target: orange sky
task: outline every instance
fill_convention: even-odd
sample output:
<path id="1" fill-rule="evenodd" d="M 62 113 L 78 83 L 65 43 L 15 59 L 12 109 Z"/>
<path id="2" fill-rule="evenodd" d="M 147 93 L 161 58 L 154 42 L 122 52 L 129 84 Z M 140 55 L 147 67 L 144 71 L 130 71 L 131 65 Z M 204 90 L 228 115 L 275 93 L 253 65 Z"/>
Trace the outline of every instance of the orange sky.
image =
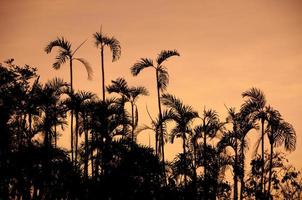
<path id="1" fill-rule="evenodd" d="M 302 120 L 301 116 L 302 110 L 302 48 L 302 1 L 296 0 L 192 0 L 188 1 L 178 0 L 157 0 L 147 1 L 139 0 L 117 1 L 93 0 L 87 1 L 55 0 L 51 1 L 41 0 L 1 0 L 0 5 L 0 24 L 1 28 L 0 47 L 0 61 L 13 57 L 17 64 L 27 64 L 38 67 L 42 82 L 57 76 L 69 81 L 69 70 L 67 66 L 58 71 L 53 70 L 51 66 L 56 54 L 46 55 L 43 50 L 46 44 L 57 36 L 64 36 L 73 43 L 74 47 L 88 38 L 88 42 L 77 52 L 77 56 L 86 58 L 94 68 L 94 78 L 91 82 L 86 79 L 84 67 L 75 64 L 74 77 L 74 85 L 76 89 L 89 90 L 100 94 L 100 81 L 99 54 L 93 43 L 92 34 L 97 31 L 103 25 L 103 31 L 116 37 L 122 44 L 122 57 L 118 62 L 110 63 L 109 51 L 105 52 L 107 85 L 111 79 L 121 76 L 126 78 L 130 85 L 144 85 L 149 89 L 151 96 L 139 100 L 141 123 L 149 123 L 146 113 L 146 104 L 153 115 L 157 114 L 155 95 L 154 73 L 150 70 L 145 71 L 137 77 L 132 77 L 129 68 L 141 57 L 149 57 L 154 58 L 162 49 L 177 49 L 182 56 L 170 59 L 167 63 L 170 75 L 170 83 L 168 91 L 183 99 L 185 103 L 192 105 L 197 111 L 202 111 L 204 107 L 216 109 L 224 119 L 226 115 L 225 105 L 239 107 L 242 102 L 241 93 L 253 86 L 260 88 L 265 92 L 269 104 L 279 110 L 286 120 L 294 125 L 298 137 L 297 150 L 289 156 L 292 163 L 302 169 L 302 146 Z M 178 144 L 166 146 L 169 157 L 179 149 Z M 253 149 L 255 137 L 250 137 L 250 149 Z M 142 143 L 146 144 L 146 135 L 138 137 Z M 61 141 L 63 145 L 68 143 L 68 137 L 64 136 Z"/>

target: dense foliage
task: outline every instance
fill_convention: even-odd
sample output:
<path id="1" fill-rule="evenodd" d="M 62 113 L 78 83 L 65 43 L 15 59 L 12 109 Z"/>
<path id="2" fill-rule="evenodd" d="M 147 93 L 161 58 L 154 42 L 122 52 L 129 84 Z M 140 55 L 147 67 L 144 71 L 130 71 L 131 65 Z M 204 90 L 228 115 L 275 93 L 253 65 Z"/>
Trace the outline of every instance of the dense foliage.
<path id="1" fill-rule="evenodd" d="M 214 109 L 205 109 L 201 114 L 173 95 L 165 93 L 168 82 L 168 70 L 161 64 L 170 57 L 181 55 L 176 51 L 161 51 L 154 65 L 151 59 L 143 58 L 131 68 L 133 75 L 138 75 L 145 67 L 154 67 L 156 74 L 156 84 L 158 96 L 159 115 L 148 125 L 139 124 L 137 100 L 140 95 L 149 95 L 146 87 L 130 87 L 122 77 L 117 79 L 107 86 L 107 92 L 118 94 L 115 98 L 105 98 L 105 86 L 102 87 L 102 101 L 94 93 L 83 91 L 75 91 L 72 87 L 72 60 L 78 60 L 86 67 L 88 74 L 92 73 L 88 62 L 81 58 L 74 58 L 74 54 L 81 45 L 75 51 L 71 51 L 71 44 L 63 37 L 49 43 L 45 51 L 49 54 L 54 47 L 61 48 L 54 66 L 55 70 L 69 61 L 71 72 L 71 84 L 56 78 L 44 84 L 40 82 L 36 69 L 29 66 L 17 66 L 12 58 L 0 66 L 0 199 L 218 199 L 301 199 L 301 173 L 289 164 L 283 153 L 275 151 L 278 146 L 289 152 L 295 150 L 296 142 L 296 134 L 292 125 L 284 120 L 279 112 L 267 103 L 263 92 L 255 87 L 243 92 L 244 102 L 237 112 L 235 108 L 227 108 L 228 116 L 226 120 L 221 120 Z M 110 46 L 114 61 L 120 57 L 120 43 L 114 38 L 109 38 L 101 32 L 94 35 L 103 57 L 104 46 Z M 246 166 L 246 151 L 248 147 L 247 136 L 258 131 L 262 134 L 257 144 L 262 147 L 259 155 L 256 151 L 250 163 L 251 167 Z M 182 151 L 169 163 L 164 156 L 164 146 L 167 141 L 173 143 L 175 138 L 182 138 Z M 149 129 L 155 133 L 155 149 L 138 144 L 136 140 L 138 134 Z M 57 142 L 62 134 L 68 134 L 66 126 L 71 126 L 71 149 L 64 149 L 58 146 Z M 226 171 L 231 171 L 232 178 L 226 176 Z M 102 57 L 101 65 L 104 70 L 104 62 Z M 269 143 L 265 144 L 265 137 Z"/>

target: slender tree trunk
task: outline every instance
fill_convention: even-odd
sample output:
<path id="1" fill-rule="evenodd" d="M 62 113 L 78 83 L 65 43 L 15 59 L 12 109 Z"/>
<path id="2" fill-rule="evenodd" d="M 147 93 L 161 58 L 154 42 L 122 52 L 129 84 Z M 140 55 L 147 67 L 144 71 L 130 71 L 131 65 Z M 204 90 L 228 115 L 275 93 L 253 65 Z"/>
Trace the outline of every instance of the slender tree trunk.
<path id="1" fill-rule="evenodd" d="M 183 158 L 184 158 L 183 162 L 184 178 L 184 199 L 187 199 L 188 195 L 187 180 L 187 175 L 186 173 L 188 169 L 187 168 L 186 150 L 186 137 L 185 133 L 186 132 L 182 133 L 183 143 Z"/>
<path id="2" fill-rule="evenodd" d="M 56 122 L 54 125 L 54 143 L 55 141 L 54 146 L 56 149 L 57 147 L 57 135 Z M 56 117 L 57 112 L 56 114 L 56 108 L 54 108 L 54 113 Z"/>
<path id="3" fill-rule="evenodd" d="M 234 172 L 234 186 L 233 190 L 234 194 L 233 199 L 236 200 L 238 199 L 238 180 L 237 182 L 238 173 L 237 175 L 238 169 L 238 155 L 237 148 L 238 150 L 237 145 L 238 147 L 237 138 L 237 131 L 235 131 L 235 144 L 234 149 L 235 153 Z"/>
<path id="4" fill-rule="evenodd" d="M 199 198 L 197 196 L 197 158 L 196 153 L 197 143 L 196 145 L 195 141 L 193 141 L 193 162 L 194 160 L 193 166 L 194 170 L 193 168 L 193 179 L 194 199 L 195 199 Z"/>
<path id="5" fill-rule="evenodd" d="M 88 130 L 86 118 L 86 113 L 83 113 L 83 118 L 84 128 L 85 140 L 84 138 L 85 142 L 85 152 L 84 156 L 85 154 L 84 161 L 85 159 L 84 164 L 84 177 L 86 181 L 88 178 Z"/>
<path id="6" fill-rule="evenodd" d="M 264 193 L 265 193 L 264 180 L 264 119 L 261 119 L 261 132 L 262 130 L 261 137 L 261 152 L 262 156 L 261 163 L 261 180 L 260 191 Z"/>
<path id="7" fill-rule="evenodd" d="M 185 192 L 187 189 L 187 177 L 186 172 L 187 168 L 186 157 L 186 143 L 185 145 L 186 141 L 186 137 L 184 132 L 183 135 L 183 147 L 184 161 L 184 166 L 183 166 L 185 171 L 184 174 L 184 180 Z"/>
<path id="8" fill-rule="evenodd" d="M 71 124 L 71 158 L 73 164 L 74 162 L 74 145 L 73 130 L 73 110 L 71 110 L 71 118 L 70 116 Z M 70 91 L 73 95 L 73 75 L 72 60 L 72 56 L 70 59 L 70 87 L 71 91 Z"/>
<path id="9" fill-rule="evenodd" d="M 156 129 L 155 136 L 155 152 L 156 156 L 160 157 L 159 156 L 158 149 L 158 140 L 159 142 L 158 137 L 159 134 L 157 130 Z"/>
<path id="10" fill-rule="evenodd" d="M 134 106 L 132 101 L 131 103 L 131 110 L 132 124 L 132 131 L 131 135 L 132 139 L 132 143 L 134 144 Z"/>
<path id="11" fill-rule="evenodd" d="M 270 160 L 269 169 L 269 173 L 268 188 L 268 195 L 271 196 L 271 186 L 272 172 L 273 164 L 272 166 L 273 162 L 273 143 L 274 142 L 270 141 Z"/>
<path id="12" fill-rule="evenodd" d="M 76 110 L 75 115 L 75 164 L 77 164 L 78 160 L 78 138 L 79 134 L 78 131 L 79 127 L 78 122 L 79 124 L 78 120 L 79 122 L 79 114 Z"/>
<path id="13" fill-rule="evenodd" d="M 159 139 L 160 139 L 159 147 L 161 150 L 163 172 L 165 186 L 166 184 L 166 179 L 165 166 L 165 162 L 164 145 L 164 139 L 162 121 L 162 114 L 160 98 L 160 94 L 159 77 L 158 71 L 156 68 L 156 74 L 157 90 L 157 95 L 158 103 L 159 113 L 160 129 L 160 135 Z"/>
<path id="14" fill-rule="evenodd" d="M 71 159 L 73 164 L 74 162 L 74 140 L 73 125 L 73 110 L 71 110 Z"/>
<path id="15" fill-rule="evenodd" d="M 105 77 L 104 62 L 104 48 L 105 47 L 101 46 L 101 60 L 102 76 L 102 93 L 103 101 L 105 101 Z"/>
<path id="16" fill-rule="evenodd" d="M 127 136 L 125 137 L 129 139 L 129 135 L 126 134 L 126 124 L 125 120 L 126 116 L 125 109 L 125 100 L 123 96 L 122 97 L 122 103 L 121 107 L 122 111 L 122 118 L 123 132 L 123 136 Z"/>
<path id="17" fill-rule="evenodd" d="M 208 187 L 207 178 L 208 180 L 207 175 L 207 146 L 206 135 L 207 135 L 205 131 L 204 134 L 204 151 L 203 149 L 204 153 L 204 199 L 207 200 L 208 200 Z"/>
<path id="18" fill-rule="evenodd" d="M 90 153 L 91 166 L 91 170 L 92 178 L 95 174 L 95 172 L 94 169 L 95 171 L 94 164 L 93 153 L 93 149 L 94 149 L 92 145 L 94 145 L 94 139 L 95 141 L 94 136 L 94 132 L 91 132 L 91 138 Z"/>
<path id="19" fill-rule="evenodd" d="M 244 147 L 244 143 L 245 137 L 243 137 L 240 146 L 241 144 L 240 152 L 241 150 L 241 161 L 242 169 L 242 173 L 240 177 L 241 188 L 240 189 L 240 200 L 244 199 L 243 198 L 243 193 L 245 186 L 244 180 L 245 174 L 245 162 Z"/>

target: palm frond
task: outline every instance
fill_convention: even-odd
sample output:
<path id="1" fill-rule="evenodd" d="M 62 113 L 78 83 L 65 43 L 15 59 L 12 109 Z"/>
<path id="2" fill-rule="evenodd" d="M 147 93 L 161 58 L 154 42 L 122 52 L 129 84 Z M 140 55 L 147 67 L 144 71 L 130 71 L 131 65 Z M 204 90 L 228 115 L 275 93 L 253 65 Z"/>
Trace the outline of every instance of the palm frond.
<path id="1" fill-rule="evenodd" d="M 248 114 L 249 113 L 255 112 L 255 111 L 264 109 L 264 108 L 266 104 L 266 99 L 264 93 L 259 89 L 254 87 L 242 93 L 242 97 L 244 98 L 248 98 L 244 101 L 246 102 L 241 106 L 241 112 L 244 113 Z"/>
<path id="2" fill-rule="evenodd" d="M 164 50 L 162 51 L 161 51 L 157 58 L 157 63 L 159 66 L 166 60 L 172 56 L 180 56 L 180 54 L 176 51 L 178 50 Z"/>
<path id="3" fill-rule="evenodd" d="M 82 63 L 84 66 L 86 70 L 88 75 L 88 79 L 91 80 L 92 80 L 93 72 L 93 70 L 88 61 L 83 58 L 73 58 L 73 59 L 78 61 Z"/>
<path id="4" fill-rule="evenodd" d="M 163 105 L 170 107 L 174 109 L 180 108 L 182 106 L 183 102 L 179 99 L 173 95 L 171 94 L 165 93 L 167 94 L 163 94 L 161 98 L 161 103 L 162 101 Z"/>
<path id="5" fill-rule="evenodd" d="M 130 69 L 133 76 L 137 76 L 141 71 L 142 70 L 149 67 L 154 67 L 153 62 L 151 59 L 147 58 L 142 58 L 132 66 L 131 69 Z"/>
<path id="6" fill-rule="evenodd" d="M 169 83 L 169 75 L 167 70 L 163 67 L 159 67 L 158 69 L 157 67 L 158 73 L 158 80 L 159 88 L 162 90 L 160 91 L 165 91 Z"/>
<path id="7" fill-rule="evenodd" d="M 296 146 L 296 133 L 293 127 L 290 123 L 282 121 L 279 126 L 276 132 L 277 132 L 277 137 L 275 138 L 276 140 L 276 145 L 281 145 L 283 142 L 285 150 L 290 152 L 295 150 Z"/>
<path id="8" fill-rule="evenodd" d="M 119 59 L 121 55 L 121 47 L 120 43 L 117 39 L 113 37 L 109 38 L 107 37 L 103 37 L 103 39 L 104 45 L 105 45 L 109 46 L 112 53 L 112 62 L 113 62 Z"/>
<path id="9" fill-rule="evenodd" d="M 71 43 L 68 41 L 63 37 L 58 37 L 58 38 L 50 42 L 49 43 L 45 48 L 44 50 L 47 54 L 51 52 L 54 47 L 58 47 L 63 49 L 64 51 L 68 52 L 69 55 L 71 55 Z"/>
<path id="10" fill-rule="evenodd" d="M 103 48 L 103 46 L 109 46 L 110 49 L 112 53 L 112 62 L 113 62 L 119 59 L 121 55 L 121 46 L 119 41 L 114 37 L 109 37 L 102 33 L 102 30 L 99 31 L 101 32 L 97 32 L 93 34 L 94 40 L 95 38 L 95 43 L 96 47 L 102 46 L 100 47 Z"/>
<path id="11" fill-rule="evenodd" d="M 69 58 L 68 52 L 60 50 L 59 49 L 59 53 L 56 57 L 56 61 L 57 62 L 53 63 L 53 68 L 57 70 L 60 69 L 61 65 L 65 63 L 66 63 L 66 62 Z"/>
<path id="12" fill-rule="evenodd" d="M 124 95 L 127 95 L 129 91 L 128 83 L 127 82 L 124 78 L 120 77 L 115 80 L 111 80 L 112 84 L 106 87 L 107 91 L 110 93 L 116 93 Z"/>
<path id="13" fill-rule="evenodd" d="M 101 32 L 97 32 L 93 34 L 94 40 L 95 38 L 95 43 L 96 47 L 98 47 L 103 44 L 103 38 L 104 36 L 102 32 L 100 31 Z"/>
<path id="14" fill-rule="evenodd" d="M 142 87 L 144 86 L 141 86 L 137 87 L 132 87 L 129 89 L 130 95 L 134 101 L 139 95 L 143 95 L 145 96 L 149 95 L 149 93 L 147 89 L 148 88 Z"/>

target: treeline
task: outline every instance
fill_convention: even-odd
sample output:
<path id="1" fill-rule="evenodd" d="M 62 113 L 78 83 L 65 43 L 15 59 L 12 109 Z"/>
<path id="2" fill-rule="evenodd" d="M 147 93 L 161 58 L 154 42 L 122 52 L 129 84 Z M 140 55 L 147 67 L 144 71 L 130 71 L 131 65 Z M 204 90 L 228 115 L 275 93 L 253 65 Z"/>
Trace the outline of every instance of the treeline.
<path id="1" fill-rule="evenodd" d="M 238 109 L 227 107 L 228 117 L 223 121 L 214 109 L 205 109 L 200 114 L 190 106 L 185 104 L 177 97 L 166 92 L 169 80 L 168 69 L 163 65 L 167 59 L 181 55 L 175 50 L 161 51 L 156 59 L 142 58 L 131 67 L 131 73 L 135 76 L 139 74 L 146 68 L 154 68 L 155 84 L 157 94 L 158 116 L 154 118 L 146 111 L 151 119 L 151 124 L 145 125 L 139 123 L 138 108 L 137 102 L 139 97 L 148 94 L 147 88 L 140 86 L 129 86 L 125 78 L 118 78 L 105 87 L 104 48 L 109 47 L 112 53 L 112 61 L 118 60 L 121 54 L 121 46 L 117 39 L 104 35 L 101 31 L 92 35 L 100 52 L 102 76 L 102 98 L 88 91 L 74 91 L 72 72 L 74 61 L 79 61 L 87 70 L 89 79 L 93 70 L 86 60 L 75 56 L 77 51 L 85 42 L 73 50 L 70 42 L 62 37 L 50 42 L 45 49 L 45 53 L 51 53 L 54 47 L 59 49 L 53 67 L 58 70 L 64 63 L 70 67 L 70 83 L 65 82 L 61 79 L 55 78 L 45 83 L 41 83 L 36 69 L 27 65 L 18 67 L 11 58 L 0 65 L 0 199 L 301 199 L 301 186 L 302 180 L 300 172 L 290 165 L 282 152 L 276 150 L 294 151 L 296 147 L 296 134 L 293 126 L 284 119 L 278 110 L 269 105 L 262 91 L 254 87 L 242 93 L 243 103 Z M 182 138 L 182 151 L 169 163 L 165 158 L 165 143 L 173 143 L 175 138 Z M 138 144 L 135 138 L 146 131 L 154 132 L 155 140 L 154 149 Z M 246 161 L 246 154 L 249 144 L 247 137 L 258 131 L 261 136 L 257 140 L 257 147 L 251 161 Z M 60 148 L 57 144 L 61 134 L 69 134 L 65 129 L 70 126 L 70 150 Z M 106 97 L 106 92 L 115 93 L 116 97 Z M 231 179 L 226 174 L 231 171 Z M 250 167 L 245 165 L 250 162 Z"/>

